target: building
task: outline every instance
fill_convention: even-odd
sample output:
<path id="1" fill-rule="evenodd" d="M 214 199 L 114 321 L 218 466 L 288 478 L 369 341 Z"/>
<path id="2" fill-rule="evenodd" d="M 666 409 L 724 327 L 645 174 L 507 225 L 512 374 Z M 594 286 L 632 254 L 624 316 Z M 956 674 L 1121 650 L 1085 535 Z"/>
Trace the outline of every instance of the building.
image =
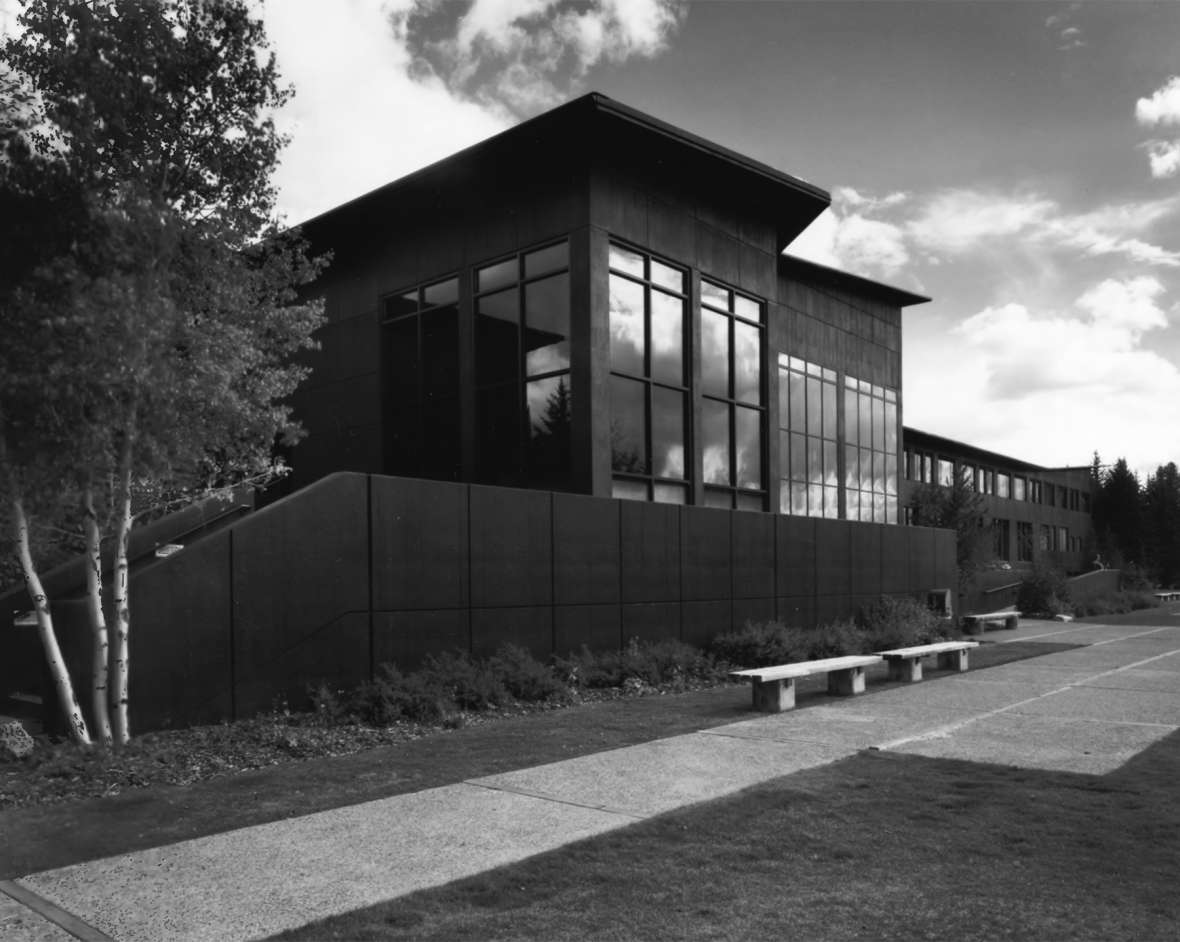
<path id="1" fill-rule="evenodd" d="M 1095 559 L 1092 524 L 1092 480 L 1090 467 L 1048 468 L 911 428 L 903 429 L 903 459 L 904 477 L 901 488 L 903 503 L 908 505 L 914 491 L 925 483 L 947 486 L 959 475 L 983 497 L 983 510 L 991 522 L 994 563 L 1017 570 L 1031 568 L 1036 561 L 1044 561 L 1070 574 L 1093 570 Z"/>
<path id="2" fill-rule="evenodd" d="M 927 298 L 780 254 L 830 202 L 825 191 L 596 94 L 592 93 L 305 224 L 312 247 L 333 252 L 333 265 L 321 284 L 329 321 L 311 379 L 296 402 L 310 437 L 291 457 L 301 484 L 339 469 L 572 492 L 597 496 L 888 523 L 899 523 L 902 310 Z"/>
<path id="3" fill-rule="evenodd" d="M 962 461 L 989 468 L 994 479 L 1082 490 L 1071 478 L 903 428 L 903 311 L 927 298 L 781 254 L 830 202 L 824 190 L 597 94 L 587 95 L 311 220 L 302 228 L 314 252 L 332 252 L 331 265 L 312 289 L 324 296 L 327 319 L 294 406 L 309 434 L 288 456 L 295 471 L 289 495 L 256 511 L 235 505 L 187 529 L 158 521 L 151 542 L 183 544 L 183 550 L 157 559 L 149 545 L 133 566 L 132 723 L 139 730 L 252 715 L 281 697 L 304 698 L 308 684 L 356 685 L 388 660 L 410 667 L 427 654 L 460 647 L 484 655 L 508 640 L 546 655 L 667 637 L 700 644 L 747 621 L 776 619 L 805 627 L 849 616 L 880 594 L 921 596 L 956 585 L 954 531 L 904 526 L 903 442 L 920 479 Z M 65 658 L 82 677 L 90 657 L 83 600 L 63 588 L 53 604 Z M 32 682 L 39 654 L 29 631 L 0 670 L 0 697 Z M 1011 556 L 1027 522 L 1067 528 L 1063 544 L 1081 536 L 1081 523 L 1060 522 L 1039 503 L 1038 515 L 1009 514 Z"/>

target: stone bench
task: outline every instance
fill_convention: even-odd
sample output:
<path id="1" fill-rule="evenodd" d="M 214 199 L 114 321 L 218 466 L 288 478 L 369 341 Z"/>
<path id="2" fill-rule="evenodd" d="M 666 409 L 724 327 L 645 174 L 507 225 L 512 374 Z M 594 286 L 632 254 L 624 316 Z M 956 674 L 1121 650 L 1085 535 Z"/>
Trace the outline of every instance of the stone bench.
<path id="1" fill-rule="evenodd" d="M 1162 602 L 1169 601 L 1174 601 L 1180 599 L 1180 590 L 1163 590 L 1154 592 L 1154 595 L 1156 599 Z"/>
<path id="2" fill-rule="evenodd" d="M 964 672 L 968 669 L 968 651 L 972 648 L 978 647 L 978 642 L 968 641 L 948 641 L 877 652 L 887 662 L 889 670 L 889 679 L 910 682 L 922 681 L 922 658 L 937 654 L 939 667 Z"/>
<path id="3" fill-rule="evenodd" d="M 1022 613 L 1018 611 L 997 611 L 999 612 L 967 614 L 963 615 L 964 628 L 973 634 L 976 629 L 982 632 L 987 624 L 996 624 L 1006 629 L 1014 629 L 1018 627 L 1020 617 Z"/>
<path id="4" fill-rule="evenodd" d="M 855 655 L 762 668 L 749 669 L 730 672 L 731 677 L 752 680 L 753 709 L 768 713 L 779 713 L 795 707 L 795 678 L 824 673 L 828 675 L 828 693 L 837 696 L 852 696 L 865 691 L 865 667 L 882 662 L 880 655 Z"/>

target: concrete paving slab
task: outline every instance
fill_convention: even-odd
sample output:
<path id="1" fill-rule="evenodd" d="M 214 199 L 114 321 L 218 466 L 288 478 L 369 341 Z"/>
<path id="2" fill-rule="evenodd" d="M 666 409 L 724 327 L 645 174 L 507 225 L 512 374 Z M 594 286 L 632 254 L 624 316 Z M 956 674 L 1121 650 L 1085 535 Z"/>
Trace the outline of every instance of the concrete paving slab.
<path id="1" fill-rule="evenodd" d="M 220 942 L 256 938 L 504 865 L 633 822 L 631 817 L 465 784 L 458 784 L 230 832 L 25 877 L 17 881 L 122 942 L 183 942 Z"/>
<path id="2" fill-rule="evenodd" d="M 1180 654 L 1175 654 L 1162 657 L 1152 661 L 1149 665 L 1144 665 L 1145 668 L 1158 671 L 1180 672 Z"/>
<path id="3" fill-rule="evenodd" d="M 1080 681 L 1077 686 L 1114 689 L 1167 692 L 1180 698 L 1180 671 L 1164 671 L 1144 669 L 1127 669 L 1104 674 L 1096 677 Z"/>
<path id="4" fill-rule="evenodd" d="M 1161 652 L 1141 652 L 1129 651 L 1124 647 L 1107 646 L 1097 647 L 1092 646 L 1069 651 L 1059 652 L 1036 659 L 1039 667 L 1061 666 L 1073 669 L 1090 669 L 1095 673 L 1135 665 L 1150 658 L 1158 656 Z"/>
<path id="5" fill-rule="evenodd" d="M 1091 678 L 1103 672 L 1092 668 L 1072 668 L 1065 664 L 1043 666 L 1038 658 L 1036 661 L 1020 662 L 969 672 L 957 678 L 957 682 L 990 684 L 997 683 L 1011 683 L 1025 685 L 1040 692 L 1046 692 Z"/>
<path id="6" fill-rule="evenodd" d="M 1118 768 L 1135 755 L 1175 729 L 1170 726 L 1079 721 L 1057 717 L 1021 715 L 1009 712 L 988 716 L 967 724 L 946 735 L 926 738 L 893 745 L 891 751 L 917 755 L 1095 775 L 1105 775 Z"/>
<path id="7" fill-rule="evenodd" d="M 712 800 L 778 777 L 843 758 L 851 752 L 840 744 L 758 741 L 724 735 L 722 728 L 674 737 L 472 781 L 477 784 L 638 817 L 654 815 L 697 802 Z"/>
<path id="8" fill-rule="evenodd" d="M 1112 689 L 1089 686 L 1075 686 L 1027 703 L 1012 707 L 1011 712 L 1026 715 L 1094 720 L 1117 723 L 1138 723 L 1180 726 L 1180 698 L 1173 693 L 1132 689 Z"/>
<path id="9" fill-rule="evenodd" d="M 60 927 L 6 894 L 0 891 L 0 938 L 7 942 L 74 942 L 75 937 Z"/>
<path id="10" fill-rule="evenodd" d="M 911 685 L 882 692 L 873 696 L 875 709 L 893 709 L 903 713 L 929 716 L 931 728 L 960 718 L 1004 708 L 1028 699 L 1043 695 L 1045 691 L 1044 685 L 1020 682 L 997 676 L 988 683 L 965 683 L 961 678 Z"/>
<path id="11" fill-rule="evenodd" d="M 812 707 L 787 714 L 764 716 L 714 729 L 713 733 L 748 739 L 793 742 L 828 743 L 842 747 L 849 753 L 895 739 L 925 732 L 935 725 L 928 717 L 877 706 L 875 697 L 869 697 L 862 702 Z"/>

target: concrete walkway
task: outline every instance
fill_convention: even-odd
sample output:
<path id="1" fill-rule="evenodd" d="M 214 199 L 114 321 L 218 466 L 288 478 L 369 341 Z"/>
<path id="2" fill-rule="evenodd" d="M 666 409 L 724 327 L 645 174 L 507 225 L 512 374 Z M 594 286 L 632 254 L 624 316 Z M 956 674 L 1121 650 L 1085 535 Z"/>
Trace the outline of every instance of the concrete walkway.
<path id="1" fill-rule="evenodd" d="M 844 758 L 868 747 L 922 755 L 1103 775 L 1180 726 L 1180 622 L 1174 626 L 1154 627 L 1026 622 L 1014 632 L 988 632 L 987 641 L 1037 640 L 1086 644 L 1083 648 L 904 686 L 773 716 L 759 716 L 704 731 L 277 822 L 30 875 L 0 890 L 0 936 L 16 941 L 69 938 L 53 932 L 64 923 L 77 938 L 132 940 L 248 940 L 472 875 L 687 805 L 716 799 L 765 781 Z M 13 891 L 35 908 L 58 907 L 52 922 L 10 899 Z"/>

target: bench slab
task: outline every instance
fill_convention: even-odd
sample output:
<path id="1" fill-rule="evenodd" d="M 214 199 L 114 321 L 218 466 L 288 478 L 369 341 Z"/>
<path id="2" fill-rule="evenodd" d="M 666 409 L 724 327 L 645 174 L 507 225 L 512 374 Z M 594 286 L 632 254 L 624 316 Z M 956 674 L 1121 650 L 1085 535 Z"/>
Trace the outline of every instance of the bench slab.
<path id="1" fill-rule="evenodd" d="M 931 655 L 938 655 L 938 667 L 964 672 L 968 669 L 968 651 L 972 648 L 978 647 L 978 642 L 968 641 L 948 641 L 878 652 L 888 663 L 890 680 L 917 682 L 922 680 L 922 658 Z"/>
<path id="2" fill-rule="evenodd" d="M 800 677 L 823 673 L 828 674 L 828 693 L 837 696 L 851 696 L 865 692 L 865 668 L 883 661 L 879 655 L 855 655 L 765 668 L 749 669 L 731 672 L 730 676 L 752 680 L 753 708 L 761 712 L 776 713 L 792 709 L 795 705 L 795 680 Z"/>
<path id="3" fill-rule="evenodd" d="M 1020 617 L 1022 613 L 1018 611 L 998 611 L 1000 612 L 963 614 L 964 627 L 970 629 L 977 627 L 982 631 L 987 623 L 1001 623 L 1005 629 L 1014 629 L 1018 627 Z"/>

